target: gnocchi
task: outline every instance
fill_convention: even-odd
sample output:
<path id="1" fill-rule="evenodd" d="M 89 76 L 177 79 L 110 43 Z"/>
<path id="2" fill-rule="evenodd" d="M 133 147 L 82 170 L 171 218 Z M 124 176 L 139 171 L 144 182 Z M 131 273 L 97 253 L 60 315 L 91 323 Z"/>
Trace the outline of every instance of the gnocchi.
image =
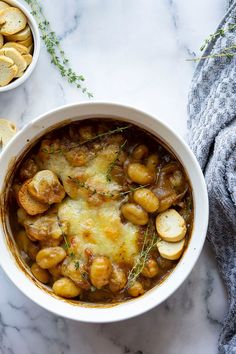
<path id="1" fill-rule="evenodd" d="M 109 279 L 111 275 L 112 269 L 110 260 L 106 257 L 102 256 L 98 257 L 96 257 L 93 261 L 91 265 L 90 272 L 90 277 L 92 285 L 94 285 L 97 289 L 101 289 L 101 288 L 109 283 Z"/>
<path id="2" fill-rule="evenodd" d="M 127 280 L 125 273 L 122 269 L 117 266 L 113 266 L 113 267 L 109 282 L 109 287 L 112 292 L 117 292 L 121 290 L 125 287 Z"/>
<path id="3" fill-rule="evenodd" d="M 121 212 L 124 217 L 131 222 L 136 225 L 146 225 L 148 222 L 148 215 L 146 211 L 142 209 L 143 208 L 138 205 L 133 203 L 125 203 L 121 208 Z"/>
<path id="4" fill-rule="evenodd" d="M 157 261 L 156 261 L 153 259 L 149 259 L 145 264 L 144 269 L 143 267 L 142 273 L 145 277 L 150 278 L 152 278 L 156 276 L 159 272 L 160 270 Z"/>
<path id="5" fill-rule="evenodd" d="M 141 188 L 143 189 L 136 190 L 134 193 L 133 197 L 135 202 L 139 204 L 145 210 L 150 213 L 152 213 L 158 210 L 159 205 L 159 201 L 156 195 L 150 190 L 146 188 Z"/>
<path id="6" fill-rule="evenodd" d="M 131 285 L 128 290 L 129 295 L 131 295 L 133 297 L 137 297 L 143 294 L 144 292 L 143 286 L 142 286 L 141 282 L 137 281 L 135 281 L 134 284 Z"/>
<path id="7" fill-rule="evenodd" d="M 138 146 L 134 148 L 132 155 L 133 158 L 137 160 L 141 160 L 149 155 L 148 154 L 149 151 L 146 145 L 142 144 L 138 145 Z"/>
<path id="8" fill-rule="evenodd" d="M 45 269 L 41 268 L 37 263 L 33 263 L 33 265 L 31 267 L 31 271 L 32 273 L 35 277 L 38 280 L 42 283 L 45 284 L 49 283 L 50 280 L 50 276 L 49 272 Z"/>
<path id="9" fill-rule="evenodd" d="M 81 292 L 81 289 L 74 284 L 73 281 L 68 278 L 64 277 L 55 281 L 52 287 L 53 290 L 56 295 L 66 298 L 73 298 L 79 296 Z"/>
<path id="10" fill-rule="evenodd" d="M 130 163 L 127 170 L 127 173 L 129 177 L 132 181 L 141 185 L 144 185 L 154 183 L 155 179 L 155 176 L 153 172 L 144 165 L 140 163 Z"/>
<path id="11" fill-rule="evenodd" d="M 56 265 L 62 261 L 66 256 L 66 254 L 65 250 L 61 247 L 47 247 L 49 248 L 45 248 L 39 251 L 36 257 L 36 261 L 40 267 L 44 269 L 48 269 Z"/>

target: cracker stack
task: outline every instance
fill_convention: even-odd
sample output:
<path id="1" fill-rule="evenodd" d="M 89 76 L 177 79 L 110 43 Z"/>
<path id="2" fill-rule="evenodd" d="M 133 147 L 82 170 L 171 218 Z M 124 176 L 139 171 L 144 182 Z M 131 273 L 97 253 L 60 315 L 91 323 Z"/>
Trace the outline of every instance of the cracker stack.
<path id="1" fill-rule="evenodd" d="M 19 9 L 11 6 L 4 1 L 0 1 L 0 87 L 8 85 L 12 80 L 21 77 L 32 61 L 33 41 L 31 30 L 27 22 L 27 19 L 23 12 Z"/>

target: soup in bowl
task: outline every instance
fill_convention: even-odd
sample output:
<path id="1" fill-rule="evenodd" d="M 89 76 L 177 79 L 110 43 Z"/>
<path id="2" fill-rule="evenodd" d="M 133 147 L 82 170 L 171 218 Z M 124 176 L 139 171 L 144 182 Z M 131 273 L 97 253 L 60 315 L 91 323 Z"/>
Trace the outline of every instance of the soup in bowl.
<path id="1" fill-rule="evenodd" d="M 189 273 L 199 254 L 205 238 L 208 207 L 205 185 L 197 162 L 182 140 L 156 119 L 134 109 L 118 105 L 93 103 L 69 106 L 50 113 L 33 122 L 20 133 L 6 149 L 5 155 L 11 156 L 11 148 L 17 142 L 22 145 L 18 158 L 8 168 L 3 185 L 2 203 L 3 233 L 2 240 L 12 268 L 5 271 L 11 276 L 13 270 L 25 283 L 15 282 L 23 291 L 41 305 L 63 316 L 90 322 L 107 322 L 132 317 L 160 303 L 176 289 Z M 26 138 L 25 145 L 19 136 Z"/>

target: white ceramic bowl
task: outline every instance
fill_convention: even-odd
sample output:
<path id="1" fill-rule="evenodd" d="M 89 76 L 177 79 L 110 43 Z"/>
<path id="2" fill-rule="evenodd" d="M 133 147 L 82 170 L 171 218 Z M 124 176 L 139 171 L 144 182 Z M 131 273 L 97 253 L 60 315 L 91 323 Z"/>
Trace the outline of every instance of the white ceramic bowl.
<path id="1" fill-rule="evenodd" d="M 7 85 L 2 87 L 0 87 L 0 93 L 8 91 L 13 89 L 17 87 L 26 81 L 32 73 L 35 68 L 36 65 L 39 57 L 40 47 L 40 36 L 37 24 L 30 12 L 28 11 L 26 7 L 22 5 L 22 3 L 16 0 L 4 0 L 4 2 L 5 2 L 12 6 L 19 8 L 25 15 L 27 17 L 29 26 L 30 26 L 33 38 L 34 47 L 33 58 L 31 63 L 21 77 L 16 79 Z"/>
<path id="2" fill-rule="evenodd" d="M 16 135 L 3 152 L 0 159 L 0 184 L 2 200 L 9 182 L 7 176 L 16 160 L 30 145 L 37 138 L 41 137 L 46 131 L 59 123 L 97 117 L 118 118 L 123 121 L 133 123 L 155 135 L 170 147 L 182 163 L 190 179 L 193 191 L 194 207 L 194 222 L 192 234 L 187 249 L 175 269 L 167 279 L 140 297 L 114 306 L 74 304 L 56 297 L 44 290 L 29 277 L 16 260 L 9 246 L 12 242 L 12 235 L 8 236 L 5 225 L 7 218 L 4 214 L 4 203 L 1 199 L 1 214 L 3 218 L 0 227 L 0 262 L 3 269 L 15 285 L 27 296 L 42 307 L 59 315 L 72 319 L 87 322 L 109 322 L 127 319 L 145 312 L 158 305 L 168 298 L 183 282 L 188 276 L 196 262 L 202 249 L 206 235 L 208 220 L 208 198 L 204 179 L 200 168 L 196 159 L 184 141 L 171 129 L 154 117 L 133 108 L 116 104 L 102 103 L 85 103 L 65 106 L 47 113 L 41 116 L 28 124 Z"/>

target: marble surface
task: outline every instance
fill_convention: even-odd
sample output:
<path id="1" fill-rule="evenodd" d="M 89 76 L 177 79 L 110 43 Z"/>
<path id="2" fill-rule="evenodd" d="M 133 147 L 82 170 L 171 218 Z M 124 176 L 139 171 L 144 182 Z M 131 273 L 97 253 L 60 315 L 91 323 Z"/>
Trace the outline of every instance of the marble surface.
<path id="1" fill-rule="evenodd" d="M 157 116 L 170 124 L 181 136 L 186 136 L 186 107 L 188 90 L 195 65 L 185 60 L 197 53 L 202 40 L 215 29 L 225 11 L 224 0 L 51 0 L 43 2 L 43 8 L 53 27 L 58 34 L 74 68 L 85 75 L 87 85 L 94 94 L 95 100 L 113 101 L 133 105 Z M 139 317 L 118 323 L 98 325 L 78 323 L 54 316 L 33 303 L 18 291 L 1 270 L 0 273 L 0 354 L 91 354 L 95 353 L 116 354 L 128 353 L 135 354 L 185 354 L 216 353 L 218 337 L 227 308 L 226 294 L 217 270 L 214 257 L 207 242 L 200 258 L 190 276 L 176 293 L 157 308 Z M 0 94 L 0 116 L 14 120 L 21 127 L 39 114 L 63 104 L 87 100 L 80 92 L 65 82 L 51 64 L 43 44 L 39 62 L 31 78 L 22 86 L 14 91 Z"/>

